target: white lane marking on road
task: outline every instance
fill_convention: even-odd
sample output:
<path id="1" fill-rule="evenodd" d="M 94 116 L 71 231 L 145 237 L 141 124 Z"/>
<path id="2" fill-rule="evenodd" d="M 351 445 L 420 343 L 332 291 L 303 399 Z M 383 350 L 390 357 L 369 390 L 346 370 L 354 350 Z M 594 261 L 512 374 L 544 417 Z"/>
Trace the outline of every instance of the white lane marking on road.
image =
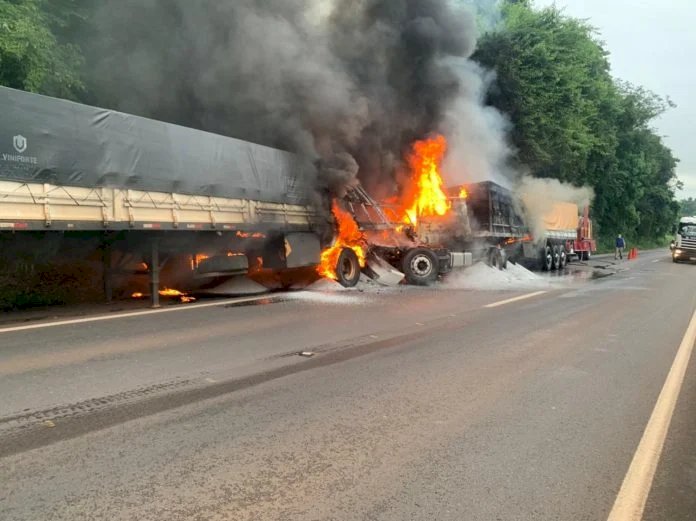
<path id="1" fill-rule="evenodd" d="M 532 293 L 526 294 L 508 299 L 488 304 L 483 307 L 487 308 L 493 308 L 515 302 L 527 299 L 547 293 L 546 291 L 538 291 Z"/>
<path id="2" fill-rule="evenodd" d="M 642 516 L 657 466 L 663 449 L 664 443 L 693 349 L 696 342 L 696 310 L 692 317 L 644 432 L 607 521 L 640 521 Z"/>
<path id="3" fill-rule="evenodd" d="M 231 304 L 243 303 L 272 298 L 279 296 L 278 294 L 252 297 L 229 299 L 208 303 L 192 304 L 173 307 L 162 308 L 108 315 L 102 315 L 77 319 L 73 319 L 50 322 L 19 326 L 0 328 L 0 334 L 28 330 L 84 323 L 118 319 L 139 316 L 199 309 L 226 305 Z"/>
<path id="4" fill-rule="evenodd" d="M 663 260 L 661 259 L 656 259 L 650 262 L 654 263 L 660 262 Z"/>

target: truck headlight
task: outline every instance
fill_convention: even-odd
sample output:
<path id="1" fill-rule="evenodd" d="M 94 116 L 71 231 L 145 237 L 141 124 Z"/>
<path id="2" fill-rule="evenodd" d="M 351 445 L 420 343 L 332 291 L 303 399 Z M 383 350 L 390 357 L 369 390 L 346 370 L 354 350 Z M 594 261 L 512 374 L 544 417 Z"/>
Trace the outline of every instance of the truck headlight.
<path id="1" fill-rule="evenodd" d="M 682 250 L 677 248 L 677 249 L 674 250 L 674 253 L 678 255 L 682 253 Z"/>

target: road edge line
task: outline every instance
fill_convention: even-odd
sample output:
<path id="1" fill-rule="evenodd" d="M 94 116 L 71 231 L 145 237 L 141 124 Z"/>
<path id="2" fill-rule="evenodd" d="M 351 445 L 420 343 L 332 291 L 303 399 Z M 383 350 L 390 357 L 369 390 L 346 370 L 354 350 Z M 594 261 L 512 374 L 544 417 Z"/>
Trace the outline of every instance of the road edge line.
<path id="1" fill-rule="evenodd" d="M 633 457 L 607 521 L 641 521 L 660 457 L 664 448 L 664 444 L 696 340 L 696 311 L 695 309 L 666 379 Z"/>
<path id="2" fill-rule="evenodd" d="M 199 309 L 218 306 L 257 301 L 255 300 L 272 299 L 279 297 L 279 294 L 266 294 L 268 295 L 227 299 L 214 302 L 183 305 L 179 306 L 153 309 L 121 313 L 110 315 L 103 315 L 40 323 L 18 326 L 0 327 L 0 334 L 28 330 L 60 326 L 125 318 L 154 314 Z"/>
<path id="3" fill-rule="evenodd" d="M 547 291 L 538 291 L 536 292 L 530 293 L 500 301 L 485 305 L 484 304 L 484 308 L 493 308 L 505 305 L 511 303 L 527 299 L 547 293 Z"/>

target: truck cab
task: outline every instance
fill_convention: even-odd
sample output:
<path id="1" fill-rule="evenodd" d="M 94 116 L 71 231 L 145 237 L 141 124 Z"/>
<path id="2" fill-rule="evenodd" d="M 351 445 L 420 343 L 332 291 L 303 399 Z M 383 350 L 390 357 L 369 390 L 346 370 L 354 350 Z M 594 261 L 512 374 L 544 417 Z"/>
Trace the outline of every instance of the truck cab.
<path id="1" fill-rule="evenodd" d="M 696 216 L 691 217 L 685 217 L 681 218 L 678 224 L 674 244 L 672 251 L 672 258 L 675 263 L 685 260 L 696 259 Z"/>

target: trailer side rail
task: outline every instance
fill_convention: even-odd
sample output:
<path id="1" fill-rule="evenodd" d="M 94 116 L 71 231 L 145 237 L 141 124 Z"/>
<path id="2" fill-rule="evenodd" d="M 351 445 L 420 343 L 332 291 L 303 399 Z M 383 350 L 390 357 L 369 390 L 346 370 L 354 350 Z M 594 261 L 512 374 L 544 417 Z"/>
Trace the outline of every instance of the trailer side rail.
<path id="1" fill-rule="evenodd" d="M 182 229 L 186 230 L 251 228 L 258 229 L 311 229 L 316 219 L 316 212 L 308 206 L 209 196 L 134 190 L 108 187 L 88 188 L 47 184 L 6 181 L 0 181 L 0 229 L 53 229 L 57 230 L 74 229 Z"/>

